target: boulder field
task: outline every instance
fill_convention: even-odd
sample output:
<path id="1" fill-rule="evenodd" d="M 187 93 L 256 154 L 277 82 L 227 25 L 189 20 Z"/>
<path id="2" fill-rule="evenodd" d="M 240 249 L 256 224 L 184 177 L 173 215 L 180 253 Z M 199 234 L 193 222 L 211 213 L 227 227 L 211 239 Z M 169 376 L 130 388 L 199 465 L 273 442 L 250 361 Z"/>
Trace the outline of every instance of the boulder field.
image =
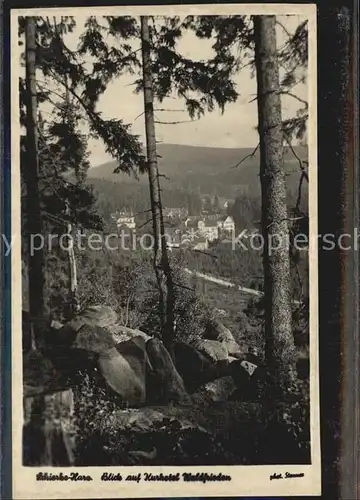
<path id="1" fill-rule="evenodd" d="M 204 337 L 191 344 L 175 342 L 173 360 L 161 340 L 139 330 L 126 327 L 120 324 L 116 312 L 108 306 L 91 306 L 65 324 L 51 324 L 46 340 L 46 351 L 34 354 L 31 350 L 24 353 L 24 463 L 30 465 L 72 465 L 74 461 L 74 431 L 73 423 L 74 405 L 72 388 L 79 383 L 79 374 L 95 372 L 110 393 L 114 394 L 127 408 L 142 409 L 156 405 L 163 407 L 176 405 L 180 407 L 221 403 L 234 399 L 234 394 L 248 391 L 246 385 L 251 377 L 246 361 L 245 349 L 236 343 L 230 331 L 217 322 L 215 328 L 208 332 L 204 332 Z"/>

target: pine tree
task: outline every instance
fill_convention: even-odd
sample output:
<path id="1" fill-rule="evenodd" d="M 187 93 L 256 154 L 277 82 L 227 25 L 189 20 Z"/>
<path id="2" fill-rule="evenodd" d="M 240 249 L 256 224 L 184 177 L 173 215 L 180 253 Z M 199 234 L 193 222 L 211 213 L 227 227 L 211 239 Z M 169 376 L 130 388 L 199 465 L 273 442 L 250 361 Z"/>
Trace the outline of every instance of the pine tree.
<path id="1" fill-rule="evenodd" d="M 275 16 L 254 16 L 255 56 L 257 79 L 257 94 L 260 146 L 260 175 L 262 198 L 262 232 L 265 244 L 263 256 L 265 303 L 265 318 L 266 358 L 271 375 L 277 383 L 281 382 L 281 368 L 293 367 L 294 359 L 294 343 L 292 329 L 291 285 L 290 272 L 290 259 L 288 251 L 289 233 L 286 200 L 286 189 L 283 165 L 283 135 L 281 113 L 281 103 L 279 91 L 279 70 L 277 58 L 276 35 L 275 26 L 276 20 Z"/>
<path id="2" fill-rule="evenodd" d="M 29 285 L 30 292 L 29 297 L 29 305 L 32 334 L 32 348 L 37 348 L 41 342 L 42 324 L 46 316 L 45 301 L 45 251 L 43 246 L 33 252 L 31 246 L 34 237 L 43 236 L 43 227 L 40 203 L 39 174 L 38 131 L 38 114 L 36 84 L 36 22 L 34 17 L 27 17 L 25 25 L 25 33 L 26 89 L 27 93 L 26 104 L 26 150 L 27 164 L 24 170 L 25 175 L 27 210 L 27 235 L 30 252 L 28 263 Z"/>
<path id="3" fill-rule="evenodd" d="M 150 198 L 152 217 L 154 242 L 153 261 L 154 268 L 158 286 L 160 303 L 159 306 L 161 331 L 164 339 L 166 316 L 171 312 L 166 310 L 164 293 L 162 272 L 163 268 L 163 255 L 167 252 L 166 243 L 162 238 L 162 229 L 161 225 L 162 211 L 159 184 L 159 176 L 157 160 L 155 124 L 153 100 L 154 102 L 151 63 L 150 38 L 148 19 L 147 15 L 141 18 L 141 38 L 142 46 L 144 110 L 145 120 L 147 152 L 147 164 L 149 180 Z M 165 277 L 165 279 L 171 279 L 171 272 L 169 278 Z M 170 292 L 168 288 L 167 294 Z"/>
<path id="4" fill-rule="evenodd" d="M 229 78 L 229 69 L 223 68 L 219 71 L 217 59 L 209 63 L 193 61 L 182 56 L 177 50 L 177 43 L 182 34 L 180 18 L 162 18 L 161 22 L 155 21 L 149 27 L 149 18 L 145 16 L 140 19 L 140 27 L 137 19 L 128 17 L 106 17 L 107 26 L 102 25 L 94 18 L 89 18 L 86 24 L 88 30 L 83 34 L 80 52 L 94 55 L 98 58 L 92 78 L 105 87 L 112 79 L 120 77 L 125 71 L 132 73 L 136 72 L 140 73 L 136 85 L 136 92 L 144 92 L 144 108 L 147 142 L 147 158 L 142 158 L 142 170 L 148 170 L 151 208 L 155 243 L 154 254 L 154 265 L 159 289 L 162 338 L 171 354 L 172 349 L 174 322 L 174 310 L 175 292 L 170 261 L 165 240 L 165 230 L 162 210 L 160 177 L 157 165 L 154 106 L 154 100 L 161 102 L 175 90 L 184 100 L 188 111 L 191 117 L 203 114 L 206 109 L 213 110 L 216 103 L 223 110 L 227 101 L 235 100 L 237 95 Z M 132 49 L 127 40 L 141 37 L 142 62 L 137 57 L 137 51 Z M 104 33 L 116 37 L 119 44 L 110 46 L 105 42 Z"/>
<path id="5" fill-rule="evenodd" d="M 40 77 L 33 80 L 33 87 L 39 108 L 44 101 L 52 102 L 54 108 L 50 118 L 41 118 L 36 127 L 38 150 L 38 177 L 41 214 L 47 232 L 56 228 L 59 235 L 69 230 L 70 224 L 81 228 L 101 229 L 102 222 L 95 210 L 95 198 L 91 188 L 85 184 L 86 173 L 89 166 L 87 148 L 87 139 L 79 130 L 79 122 L 84 119 L 88 122 L 91 134 L 103 140 L 107 149 L 118 161 L 120 170 L 128 172 L 137 170 L 140 160 L 141 146 L 136 136 L 130 134 L 127 126 L 120 119 L 104 120 L 95 109 L 96 100 L 102 91 L 95 81 L 84 71 L 79 55 L 69 50 L 63 37 L 75 27 L 73 18 L 61 18 L 59 23 L 55 17 L 52 22 L 48 18 L 34 18 L 34 67 L 38 70 Z M 29 89 L 21 77 L 20 82 L 20 118 L 23 126 L 28 129 L 26 107 L 28 102 Z M 26 185 L 28 157 L 26 151 L 25 136 L 22 140 L 21 168 L 23 180 Z M 45 301 L 44 307 L 51 305 L 51 293 L 40 299 L 41 295 L 34 292 L 34 285 L 29 285 L 29 296 L 38 297 L 39 303 Z M 72 264 L 68 271 L 70 298 L 74 291 L 74 256 L 69 254 Z M 25 18 L 20 18 L 19 27 L 20 45 L 25 32 L 26 22 Z M 24 221 L 37 220 L 28 216 L 31 212 L 23 205 Z M 45 276 L 48 263 L 44 260 L 38 267 Z M 24 256 L 27 260 L 26 250 L 27 245 L 23 245 Z M 53 281 L 49 267 L 48 280 Z M 27 181 L 34 182 L 35 176 Z M 74 176 L 68 177 L 69 171 Z M 25 192 L 25 199 L 29 198 Z"/>

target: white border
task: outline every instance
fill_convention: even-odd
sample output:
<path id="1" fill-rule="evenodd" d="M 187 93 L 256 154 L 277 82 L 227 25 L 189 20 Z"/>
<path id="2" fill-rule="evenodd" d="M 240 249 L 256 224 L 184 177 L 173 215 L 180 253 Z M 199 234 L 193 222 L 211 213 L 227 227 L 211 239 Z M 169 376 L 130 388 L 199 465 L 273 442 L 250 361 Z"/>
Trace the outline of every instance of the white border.
<path id="1" fill-rule="evenodd" d="M 112 498 L 237 496 L 312 496 L 321 494 L 320 432 L 319 401 L 318 320 L 317 201 L 317 102 L 316 5 L 266 4 L 235 4 L 231 5 L 208 5 L 91 7 L 91 15 L 211 15 L 301 14 L 309 19 L 309 73 L 308 77 L 309 127 L 308 141 L 309 147 L 309 179 L 310 247 L 309 253 L 310 319 L 310 339 L 311 457 L 312 465 L 270 466 L 179 467 L 124 467 L 102 468 L 97 467 L 79 468 L 35 468 L 22 466 L 22 425 L 23 419 L 22 388 L 21 261 L 20 183 L 19 106 L 18 77 L 19 73 L 19 48 L 17 42 L 18 16 L 37 15 L 73 15 L 86 13 L 89 7 L 38 9 L 20 9 L 11 11 L 11 33 L 12 47 L 11 70 L 12 156 L 11 179 L 12 234 L 14 239 L 12 249 L 12 386 L 13 416 L 12 420 L 13 434 L 13 498 L 17 500 L 24 499 L 82 499 L 98 497 Z M 221 472 L 232 476 L 232 481 L 200 483 L 179 481 L 175 483 L 149 482 L 132 483 L 120 482 L 100 482 L 101 473 L 110 471 L 123 474 L 150 471 L 154 474 L 174 472 Z M 77 471 L 81 474 L 90 474 L 95 480 L 90 483 L 36 481 L 36 474 L 39 470 L 53 473 Z M 269 481 L 270 474 L 304 473 L 304 478 Z"/>

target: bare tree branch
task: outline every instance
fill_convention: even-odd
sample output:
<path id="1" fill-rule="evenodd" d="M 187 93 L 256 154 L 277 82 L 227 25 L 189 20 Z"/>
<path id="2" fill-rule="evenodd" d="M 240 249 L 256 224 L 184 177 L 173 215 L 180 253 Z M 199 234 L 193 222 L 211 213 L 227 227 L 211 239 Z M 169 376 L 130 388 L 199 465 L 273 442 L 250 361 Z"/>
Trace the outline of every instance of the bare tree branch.
<path id="1" fill-rule="evenodd" d="M 171 179 L 167 176 L 164 174 L 159 174 L 158 172 L 157 176 L 160 178 L 162 177 L 169 181 L 171 181 Z"/>
<path id="2" fill-rule="evenodd" d="M 154 111 L 161 112 L 186 112 L 185 110 L 177 109 L 173 109 L 159 108 L 155 108 Z"/>
<path id="3" fill-rule="evenodd" d="M 276 20 L 276 24 L 280 26 L 289 38 L 292 38 L 293 36 L 288 30 L 278 19 L 278 17 Z"/>
<path id="4" fill-rule="evenodd" d="M 260 142 L 254 149 L 251 153 L 242 158 L 237 164 L 232 167 L 230 167 L 230 169 L 234 169 L 238 167 L 246 160 L 250 158 L 253 158 L 255 155 L 260 146 Z"/>
<path id="5" fill-rule="evenodd" d="M 285 139 L 287 143 L 293 154 L 298 161 L 300 168 L 300 169 L 304 174 L 305 178 L 309 183 L 309 179 L 308 174 L 304 165 L 304 164 L 308 163 L 302 160 L 296 152 L 294 148 L 291 143 L 290 139 L 285 135 Z"/>
<path id="6" fill-rule="evenodd" d="M 283 95 L 287 95 L 297 100 L 303 104 L 307 107 L 308 107 L 308 102 L 305 100 L 301 98 L 295 94 L 292 93 L 288 91 L 283 90 L 279 92 L 281 93 L 279 94 Z"/>
<path id="7" fill-rule="evenodd" d="M 300 207 L 302 196 L 302 187 L 305 176 L 303 171 L 300 178 L 298 189 L 298 192 L 296 204 L 296 210 L 299 211 L 300 211 Z"/>
<path id="8" fill-rule="evenodd" d="M 157 124 L 170 125 L 174 125 L 186 123 L 191 123 L 195 121 L 198 121 L 198 119 L 194 120 L 175 121 L 168 121 L 170 122 L 157 120 L 154 122 Z"/>
<path id="9" fill-rule="evenodd" d="M 144 115 L 145 111 L 142 112 L 138 115 L 135 117 L 134 121 L 135 121 L 143 115 Z"/>

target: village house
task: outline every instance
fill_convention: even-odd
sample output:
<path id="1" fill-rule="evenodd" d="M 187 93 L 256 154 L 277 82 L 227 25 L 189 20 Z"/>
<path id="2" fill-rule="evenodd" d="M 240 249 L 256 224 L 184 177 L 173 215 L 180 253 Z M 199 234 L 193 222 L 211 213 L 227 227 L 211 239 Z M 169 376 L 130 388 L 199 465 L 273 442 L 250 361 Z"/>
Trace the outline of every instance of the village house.
<path id="1" fill-rule="evenodd" d="M 186 228 L 188 229 L 199 230 L 203 229 L 204 225 L 204 219 L 198 216 L 188 216 L 185 221 L 184 223 Z"/>
<path id="2" fill-rule="evenodd" d="M 181 230 L 178 228 L 165 228 L 165 238 L 167 249 L 168 247 L 171 251 L 173 248 L 179 248 L 181 243 Z"/>
<path id="3" fill-rule="evenodd" d="M 111 215 L 111 217 L 116 223 L 118 229 L 125 228 L 132 230 L 136 229 L 135 217 L 134 216 L 130 211 L 130 213 L 126 212 L 115 212 L 117 213 Z"/>
<path id="4" fill-rule="evenodd" d="M 214 220 L 209 220 L 209 219 L 204 221 L 204 226 L 201 231 L 201 235 L 207 239 L 209 241 L 213 241 L 217 239 L 218 239 L 219 233 L 218 225 L 216 221 Z"/>
<path id="5" fill-rule="evenodd" d="M 233 218 L 230 216 L 227 215 L 220 217 L 217 222 L 217 226 L 220 233 L 225 235 L 229 235 L 232 234 L 235 230 L 235 224 Z"/>
<path id="6" fill-rule="evenodd" d="M 197 237 L 192 243 L 192 249 L 194 250 L 198 250 L 203 251 L 208 249 L 208 239 L 207 239 L 203 237 Z"/>
<path id="7" fill-rule="evenodd" d="M 175 220 L 176 219 L 183 220 L 187 218 L 188 214 L 188 210 L 185 208 L 163 208 L 163 214 L 164 218 Z"/>

